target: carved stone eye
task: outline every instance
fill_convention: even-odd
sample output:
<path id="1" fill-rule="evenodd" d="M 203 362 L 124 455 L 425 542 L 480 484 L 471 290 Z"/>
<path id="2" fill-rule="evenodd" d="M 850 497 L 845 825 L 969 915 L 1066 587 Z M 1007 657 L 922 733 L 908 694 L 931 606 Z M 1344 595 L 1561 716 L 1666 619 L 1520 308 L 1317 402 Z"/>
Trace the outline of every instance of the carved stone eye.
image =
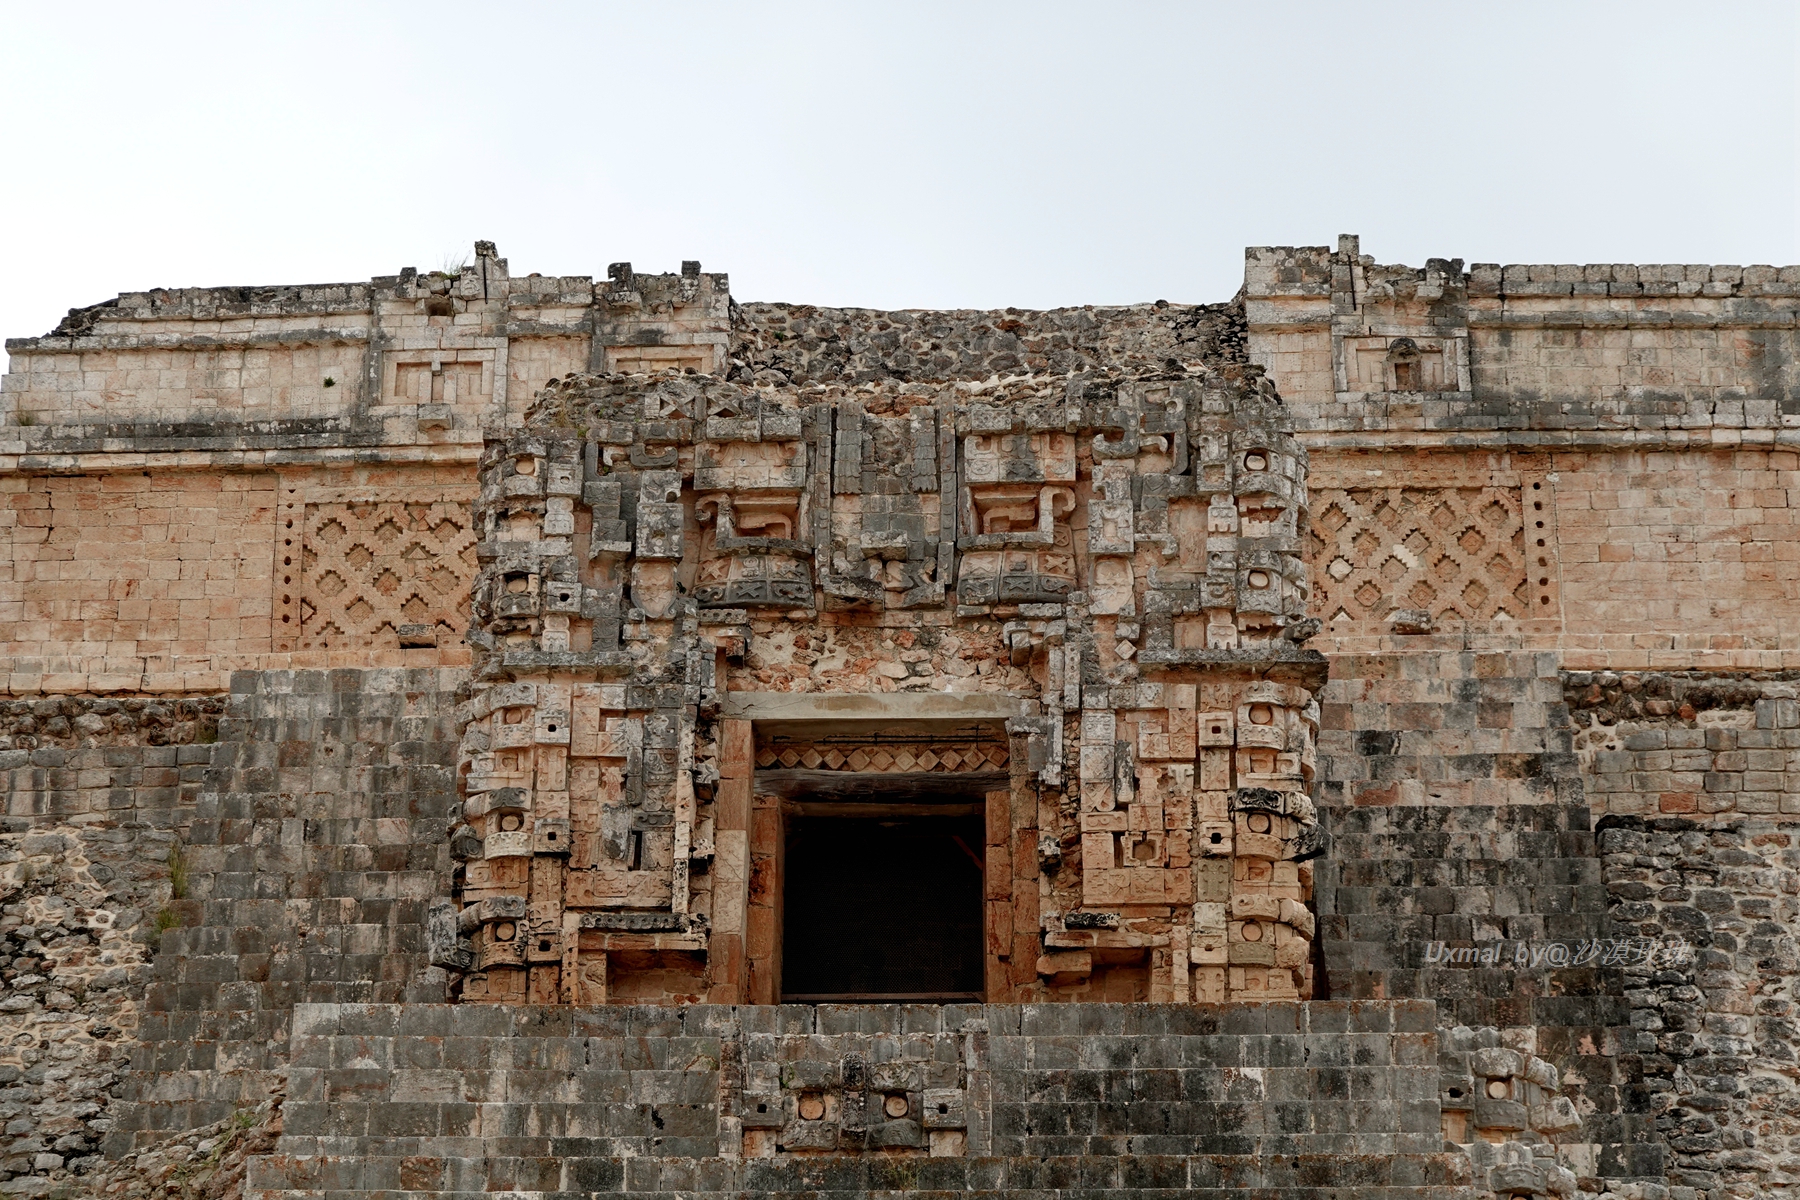
<path id="1" fill-rule="evenodd" d="M 1256 704 L 1251 706 L 1248 715 L 1252 724 L 1263 726 L 1272 725 L 1274 716 L 1273 709 L 1267 704 Z"/>
<path id="2" fill-rule="evenodd" d="M 1247 818 L 1246 825 L 1251 832 L 1259 834 L 1267 834 L 1273 825 L 1270 818 L 1266 813 L 1253 813 Z"/>
<path id="3" fill-rule="evenodd" d="M 1267 572 L 1259 570 L 1253 570 L 1248 573 L 1247 580 L 1250 587 L 1260 589 L 1268 587 L 1270 582 L 1270 577 Z"/>
<path id="4" fill-rule="evenodd" d="M 1262 926 L 1256 921 L 1246 921 L 1242 927 L 1242 937 L 1245 942 L 1258 942 L 1262 940 L 1263 936 Z"/>
<path id="5" fill-rule="evenodd" d="M 1246 470 L 1254 472 L 1260 472 L 1268 469 L 1269 461 L 1267 455 L 1260 451 L 1252 451 L 1245 454 L 1244 465 Z"/>
<path id="6" fill-rule="evenodd" d="M 512 941 L 516 935 L 516 926 L 510 922 L 501 922 L 494 926 L 494 937 L 496 941 L 505 942 Z"/>

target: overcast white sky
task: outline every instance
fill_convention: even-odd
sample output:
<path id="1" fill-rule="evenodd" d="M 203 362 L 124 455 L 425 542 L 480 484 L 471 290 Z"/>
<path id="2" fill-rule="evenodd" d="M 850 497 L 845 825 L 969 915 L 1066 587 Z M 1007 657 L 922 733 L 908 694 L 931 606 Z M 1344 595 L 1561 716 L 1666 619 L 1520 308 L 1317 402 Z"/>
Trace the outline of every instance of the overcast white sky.
<path id="1" fill-rule="evenodd" d="M 515 273 L 602 274 L 611 260 L 671 271 L 686 257 L 731 274 L 739 298 L 887 307 L 1025 306 L 1228 298 L 1238 287 L 1245 244 L 1321 244 L 1353 231 L 1380 261 L 1792 263 L 1800 259 L 1796 215 L 1796 8 L 1790 3 L 1251 3 L 419 4 L 22 4 L 0 0 L 0 225 L 7 247 L 0 334 L 40 335 L 69 308 L 142 287 L 352 281 L 465 256 L 474 238 L 494 239 Z"/>

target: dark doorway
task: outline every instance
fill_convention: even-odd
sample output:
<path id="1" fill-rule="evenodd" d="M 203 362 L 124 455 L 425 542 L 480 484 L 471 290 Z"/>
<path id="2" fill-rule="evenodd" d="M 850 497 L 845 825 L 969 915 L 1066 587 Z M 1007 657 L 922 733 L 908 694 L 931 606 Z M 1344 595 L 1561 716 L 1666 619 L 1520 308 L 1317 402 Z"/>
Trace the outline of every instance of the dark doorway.
<path id="1" fill-rule="evenodd" d="M 783 999 L 791 1002 L 858 1001 L 910 1001 L 943 1002 L 981 1000 L 983 984 L 982 882 L 983 820 L 972 816 L 879 817 L 795 816 L 789 818 L 784 875 Z"/>

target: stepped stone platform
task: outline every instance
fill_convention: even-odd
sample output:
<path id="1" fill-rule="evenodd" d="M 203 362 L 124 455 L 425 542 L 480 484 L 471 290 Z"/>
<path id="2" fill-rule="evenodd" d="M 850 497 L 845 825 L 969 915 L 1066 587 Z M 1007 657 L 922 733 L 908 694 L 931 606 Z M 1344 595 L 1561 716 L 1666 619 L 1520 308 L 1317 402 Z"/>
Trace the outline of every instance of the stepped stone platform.
<path id="1" fill-rule="evenodd" d="M 620 1193 L 659 1197 L 930 1194 L 1257 1197 L 1279 1200 L 1391 1200 L 1472 1196 L 1468 1156 L 1443 1150 L 1435 1005 L 1422 1001 L 1319 1002 L 1246 1007 L 1081 1004 L 527 1008 L 462 1005 L 301 1005 L 294 1010 L 284 1134 L 275 1154 L 251 1161 L 246 1194 L 256 1200 L 415 1200 L 504 1195 L 537 1200 Z"/>

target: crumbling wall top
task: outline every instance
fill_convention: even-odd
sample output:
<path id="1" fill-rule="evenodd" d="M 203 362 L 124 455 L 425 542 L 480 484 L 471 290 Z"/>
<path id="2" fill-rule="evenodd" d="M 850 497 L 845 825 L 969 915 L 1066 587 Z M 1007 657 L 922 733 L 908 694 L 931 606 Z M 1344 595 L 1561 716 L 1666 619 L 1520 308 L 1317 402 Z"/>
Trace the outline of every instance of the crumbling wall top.
<path id="1" fill-rule="evenodd" d="M 1152 304 L 1043 310 L 869 310 L 766 303 L 740 303 L 734 309 L 730 375 L 734 380 L 800 383 L 943 379 L 978 381 L 994 376 L 1102 371 L 1142 373 L 1245 360 L 1243 313 L 1240 303 L 1187 305 L 1158 301 Z"/>
<path id="2" fill-rule="evenodd" d="M 1396 287 L 1430 282 L 1435 275 L 1447 286 L 1466 288 L 1469 296 L 1756 297 L 1800 297 L 1800 266 L 1680 264 L 1516 264 L 1474 263 L 1465 270 L 1462 258 L 1430 258 L 1423 267 L 1378 263 L 1373 256 L 1361 254 L 1359 237 L 1345 234 L 1335 250 L 1327 246 L 1249 246 L 1245 252 L 1245 295 L 1252 299 L 1317 296 L 1327 297 L 1350 286 L 1346 270 L 1354 265 L 1361 280 Z"/>

